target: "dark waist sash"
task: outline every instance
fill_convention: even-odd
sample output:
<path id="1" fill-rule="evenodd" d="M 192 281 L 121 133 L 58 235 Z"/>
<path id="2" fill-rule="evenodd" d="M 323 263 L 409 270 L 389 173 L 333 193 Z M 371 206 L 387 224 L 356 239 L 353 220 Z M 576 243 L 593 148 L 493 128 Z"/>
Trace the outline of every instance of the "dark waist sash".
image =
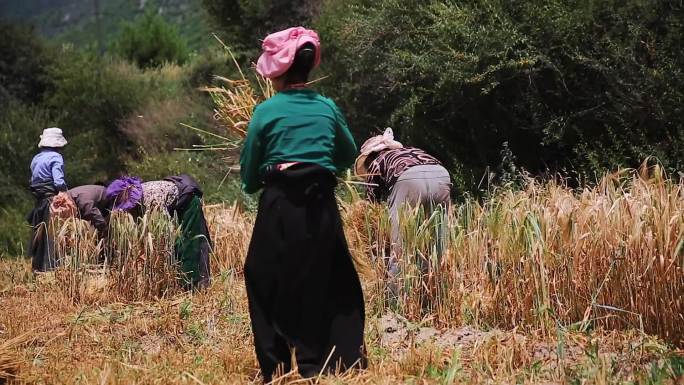
<path id="1" fill-rule="evenodd" d="M 293 198 L 306 198 L 314 196 L 333 194 L 337 181 L 335 175 L 329 170 L 316 164 L 300 163 L 283 170 L 271 169 L 265 176 L 265 181 L 266 189 L 273 188 L 277 188 L 285 192 Z"/>
<path id="2" fill-rule="evenodd" d="M 32 194 L 36 200 L 46 199 L 51 197 L 57 195 L 59 191 L 57 189 L 52 183 L 44 183 L 42 184 L 31 185 L 30 188 Z"/>
<path id="3" fill-rule="evenodd" d="M 31 193 L 35 199 L 35 204 L 33 209 L 29 213 L 26 218 L 28 223 L 35 227 L 42 223 L 45 223 L 49 217 L 49 198 L 50 198 L 58 194 L 58 189 L 51 183 L 33 185 L 30 187 Z"/>

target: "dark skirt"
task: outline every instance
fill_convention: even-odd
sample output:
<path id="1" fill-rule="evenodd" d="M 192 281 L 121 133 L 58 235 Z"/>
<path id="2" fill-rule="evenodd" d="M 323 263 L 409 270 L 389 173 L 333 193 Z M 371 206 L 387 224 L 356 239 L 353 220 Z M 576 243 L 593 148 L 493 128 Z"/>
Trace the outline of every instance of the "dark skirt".
<path id="1" fill-rule="evenodd" d="M 163 180 L 172 182 L 178 190 L 178 196 L 171 205 L 167 208 L 170 214 L 178 217 L 181 232 L 175 244 L 175 253 L 183 273 L 184 286 L 189 289 L 206 288 L 210 283 L 210 252 L 213 246 L 206 219 L 203 212 L 202 201 L 203 192 L 195 179 L 186 174 L 167 177 Z"/>
<path id="2" fill-rule="evenodd" d="M 245 265 L 245 278 L 256 353 L 265 380 L 269 382 L 279 365 L 284 373 L 291 370 L 291 352 L 295 356 L 298 369 L 302 376 L 307 377 L 366 365 L 363 343 L 364 323 L 364 306 L 362 289 L 349 252 L 334 194 L 335 178 L 329 171 L 314 165 L 299 165 L 271 176 L 260 198 L 259 208 Z"/>
<path id="3" fill-rule="evenodd" d="M 207 288 L 210 282 L 210 249 L 211 249 L 209 232 L 205 218 L 203 214 L 201 199 L 195 195 L 184 208 L 179 219 L 181 232 L 175 244 L 175 253 L 180 263 L 186 288 Z"/>
<path id="4" fill-rule="evenodd" d="M 26 219 L 31 226 L 31 232 L 28 249 L 28 253 L 32 260 L 32 271 L 42 272 L 53 270 L 56 266 L 54 240 L 50 230 L 50 208 L 51 198 L 57 194 L 58 192 L 52 184 L 42 184 L 31 186 L 31 192 L 35 199 L 35 203 L 34 207 L 28 215 Z"/>

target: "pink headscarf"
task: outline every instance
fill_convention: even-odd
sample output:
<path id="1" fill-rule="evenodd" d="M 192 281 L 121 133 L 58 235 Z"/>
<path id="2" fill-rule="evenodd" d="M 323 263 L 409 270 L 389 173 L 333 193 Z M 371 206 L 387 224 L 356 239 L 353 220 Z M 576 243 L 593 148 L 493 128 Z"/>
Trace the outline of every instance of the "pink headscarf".
<path id="1" fill-rule="evenodd" d="M 267 78 L 272 79 L 276 78 L 284 74 L 289 69 L 293 62 L 297 50 L 307 43 L 312 43 L 315 48 L 315 56 L 314 68 L 320 64 L 320 43 L 318 35 L 315 31 L 307 29 L 303 27 L 293 27 L 285 30 L 268 35 L 264 40 L 262 44 L 262 53 L 258 60 L 256 68 L 258 73 Z"/>

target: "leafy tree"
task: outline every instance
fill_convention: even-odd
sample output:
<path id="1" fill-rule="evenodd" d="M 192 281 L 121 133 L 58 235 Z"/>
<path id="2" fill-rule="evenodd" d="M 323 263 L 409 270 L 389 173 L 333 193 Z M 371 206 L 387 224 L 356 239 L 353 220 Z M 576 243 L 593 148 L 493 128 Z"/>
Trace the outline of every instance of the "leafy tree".
<path id="1" fill-rule="evenodd" d="M 321 0 L 305 0 L 301 1 L 287 0 L 202 0 L 202 4 L 208 12 L 217 27 L 222 30 L 230 43 L 240 49 L 254 51 L 259 48 L 261 39 L 269 33 L 293 26 L 300 25 L 309 26 L 319 10 Z"/>
<path id="2" fill-rule="evenodd" d="M 163 17 L 152 12 L 147 12 L 132 23 L 126 23 L 114 44 L 114 51 L 123 57 L 135 63 L 141 67 L 152 67 L 159 66 L 167 62 L 182 64 L 187 60 L 188 56 L 187 44 L 180 35 L 175 27 L 166 22 Z"/>
<path id="3" fill-rule="evenodd" d="M 672 172 L 684 166 L 683 64 L 684 8 L 680 3 L 651 0 L 565 1 L 431 0 L 326 1 L 317 24 L 325 48 L 324 72 L 332 76 L 323 83 L 326 92 L 340 101 L 357 136 L 364 137 L 390 124 L 402 141 L 426 148 L 448 164 L 460 189 L 473 190 L 486 172 L 500 165 L 503 143 L 509 143 L 507 153 L 530 172 L 569 171 L 580 177 L 620 166 L 637 166 L 646 156 L 657 155 Z"/>
<path id="4" fill-rule="evenodd" d="M 47 69 L 53 62 L 53 55 L 51 51 L 37 36 L 32 29 L 28 27 L 5 23 L 0 23 L 0 66 L 0 104 L 6 107 L 11 97 L 25 102 L 32 103 L 39 102 L 45 93 L 51 86 L 51 82 L 47 74 Z"/>

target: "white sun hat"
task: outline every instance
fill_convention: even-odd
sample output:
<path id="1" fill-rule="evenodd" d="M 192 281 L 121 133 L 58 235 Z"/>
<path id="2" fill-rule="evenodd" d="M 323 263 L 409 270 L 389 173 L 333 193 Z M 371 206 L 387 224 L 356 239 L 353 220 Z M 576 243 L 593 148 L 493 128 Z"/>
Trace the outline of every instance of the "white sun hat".
<path id="1" fill-rule="evenodd" d="M 60 128 L 52 127 L 43 130 L 43 133 L 40 137 L 41 139 L 38 145 L 39 148 L 47 147 L 51 147 L 56 148 L 63 147 L 68 143 L 64 137 Z"/>

